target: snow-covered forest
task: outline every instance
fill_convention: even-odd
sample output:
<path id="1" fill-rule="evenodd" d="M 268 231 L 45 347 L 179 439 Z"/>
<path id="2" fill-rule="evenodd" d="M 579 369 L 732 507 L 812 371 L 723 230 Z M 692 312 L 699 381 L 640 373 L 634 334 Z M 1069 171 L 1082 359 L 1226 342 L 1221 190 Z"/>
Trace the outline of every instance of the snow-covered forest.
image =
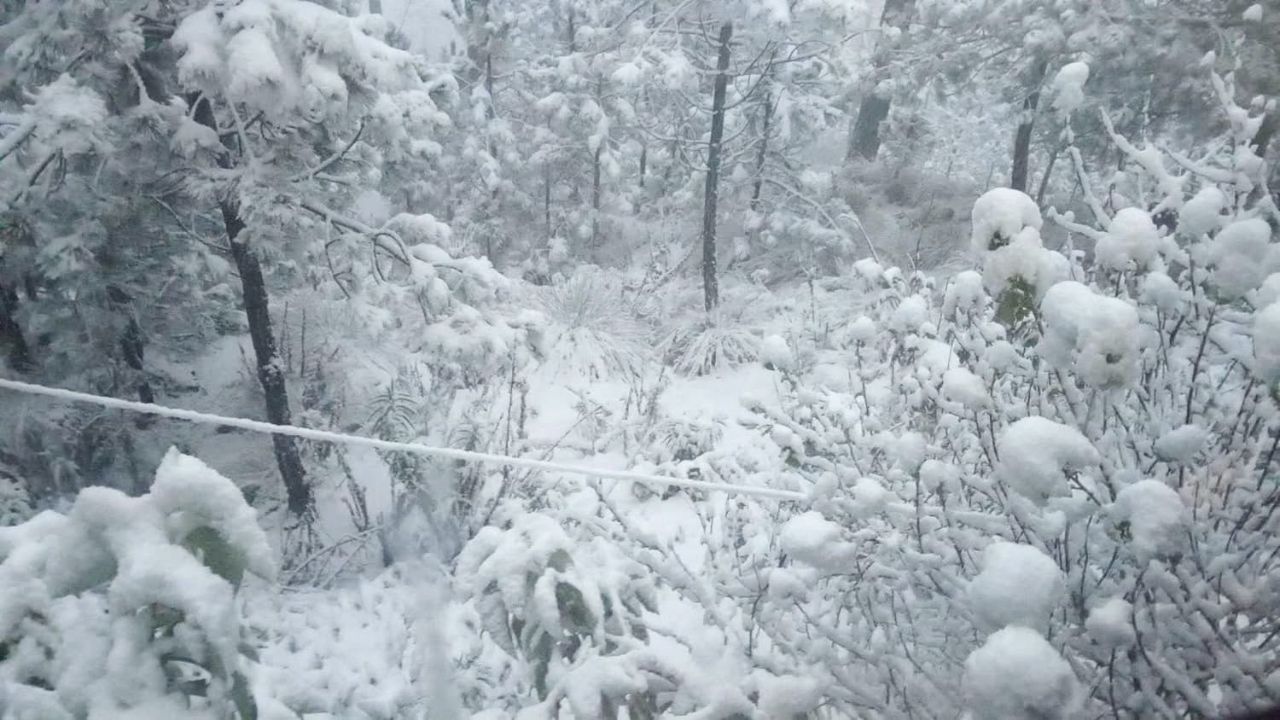
<path id="1" fill-rule="evenodd" d="M 1280 705 L 1280 113 L 1280 0 L 0 0 L 0 720 L 868 719 L 1234 718 Z"/>

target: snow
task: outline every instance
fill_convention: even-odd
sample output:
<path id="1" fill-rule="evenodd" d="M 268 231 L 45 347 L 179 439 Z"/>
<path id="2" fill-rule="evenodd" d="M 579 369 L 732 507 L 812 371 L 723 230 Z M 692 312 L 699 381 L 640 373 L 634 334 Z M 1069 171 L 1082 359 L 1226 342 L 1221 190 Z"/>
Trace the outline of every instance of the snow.
<path id="1" fill-rule="evenodd" d="M 964 368 L 952 368 L 944 373 L 942 385 L 942 394 L 946 399 L 959 403 L 969 410 L 975 410 L 988 407 L 991 403 L 991 399 L 986 387 L 981 378 Z"/>
<path id="2" fill-rule="evenodd" d="M 924 298 L 917 295 L 913 295 L 902 300 L 891 316 L 890 321 L 890 327 L 896 332 L 904 334 L 919 332 L 929 318 L 929 310 Z"/>
<path id="3" fill-rule="evenodd" d="M 1262 21 L 1263 17 L 1263 5 L 1256 3 L 1249 6 L 1242 14 L 1242 19 L 1247 22 L 1258 23 Z"/>
<path id="4" fill-rule="evenodd" d="M 981 627 L 990 630 L 1016 625 L 1043 630 L 1047 626 L 1050 614 L 1061 604 L 1066 595 L 1065 577 L 1054 561 L 1038 549 L 1029 545 L 998 541 L 987 547 L 982 556 L 981 571 L 970 582 L 967 589 L 967 600 L 975 619 Z"/>
<path id="5" fill-rule="evenodd" d="M 1213 266 L 1212 281 L 1224 298 L 1231 299 L 1243 297 L 1260 286 L 1269 273 L 1267 262 L 1269 258 L 1271 228 L 1265 220 L 1257 218 L 1234 221 L 1219 232 L 1210 248 L 1210 261 Z"/>
<path id="6" fill-rule="evenodd" d="M 1159 233 L 1149 213 L 1137 208 L 1123 208 L 1114 216 L 1104 235 L 1095 245 L 1095 257 L 1101 266 L 1115 271 L 1146 270 L 1156 258 L 1159 241 Z"/>
<path id="7" fill-rule="evenodd" d="M 1280 303 L 1273 303 L 1255 312 L 1252 330 L 1254 371 L 1263 381 L 1272 384 L 1280 382 Z"/>
<path id="8" fill-rule="evenodd" d="M 1250 301 L 1253 306 L 1260 309 L 1277 302 L 1280 301 L 1280 272 L 1272 272 L 1252 295 Z"/>
<path id="9" fill-rule="evenodd" d="M 813 712 L 822 702 L 824 690 L 822 683 L 811 677 L 800 675 L 775 675 L 758 669 L 752 676 L 758 695 L 755 705 L 763 718 L 792 718 Z"/>
<path id="10" fill-rule="evenodd" d="M 849 327 L 848 332 L 850 339 L 859 344 L 865 345 L 874 341 L 877 331 L 875 322 L 868 317 L 864 316 L 859 316 Z"/>
<path id="11" fill-rule="evenodd" d="M 1090 75 L 1090 69 L 1088 64 L 1084 62 L 1072 62 L 1062 67 L 1055 76 L 1052 85 L 1054 97 L 1052 107 L 1064 116 L 1076 110 L 1083 104 L 1085 98 L 1084 87 Z"/>
<path id="12" fill-rule="evenodd" d="M 774 334 L 764 338 L 760 345 L 760 359 L 763 364 L 773 369 L 785 371 L 793 369 L 794 359 L 791 349 L 786 339 L 779 335 Z"/>
<path id="13" fill-rule="evenodd" d="M 157 613 L 166 608 L 176 616 L 170 650 L 207 665 L 215 662 L 228 669 L 239 668 L 239 631 L 233 579 L 219 573 L 238 574 L 237 564 L 267 577 L 274 573 L 273 554 L 238 488 L 197 460 L 170 450 L 162 462 L 151 493 L 134 498 L 108 487 L 83 488 L 65 516 L 47 510 L 26 524 L 0 530 L 0 615 L 0 637 L 9 638 L 16 627 L 33 614 L 47 618 L 49 650 L 25 670 L 33 677 L 59 675 L 56 702 L 69 709 L 80 708 L 90 717 L 147 717 L 146 712 L 172 711 L 174 698 L 168 695 L 157 647 L 138 639 L 152 636 Z M 185 547 L 197 528 L 211 528 L 225 545 L 225 551 L 207 543 L 196 547 L 220 554 L 215 558 L 198 557 L 199 550 Z M 215 677 L 209 695 L 216 699 L 226 692 L 224 678 Z M 16 708 L 18 716 L 35 708 Z"/>
<path id="14" fill-rule="evenodd" d="M 986 192 L 973 204 L 971 242 L 975 251 L 985 252 L 1010 241 L 1027 227 L 1039 230 L 1044 222 L 1034 200 L 1024 193 L 1008 188 L 996 188 Z"/>
<path id="15" fill-rule="evenodd" d="M 827 519 L 820 512 L 808 511 L 789 519 L 783 526 L 780 535 L 781 548 L 797 561 L 822 570 L 837 571 L 850 559 L 852 547 L 841 539 L 843 534 L 841 527 Z"/>
<path id="16" fill-rule="evenodd" d="M 856 511 L 865 516 L 883 510 L 890 497 L 890 493 L 880 482 L 873 478 L 867 477 L 859 478 L 853 488 L 853 506 Z"/>
<path id="17" fill-rule="evenodd" d="M 1015 626 L 1003 629 L 991 635 L 980 648 L 971 653 L 965 662 L 964 685 L 967 706 L 977 720 L 1009 720 L 1013 718 L 1038 718 L 1042 720 L 1064 720 L 1075 717 L 1081 699 L 1079 685 L 1070 665 L 1041 635 L 1030 629 Z"/>
<path id="18" fill-rule="evenodd" d="M 1209 434 L 1207 430 L 1195 424 L 1185 424 L 1162 435 L 1154 442 L 1154 447 L 1157 457 L 1167 462 L 1174 462 L 1184 464 L 1189 463 L 1204 447 L 1209 438 Z"/>
<path id="19" fill-rule="evenodd" d="M 1222 214 L 1228 206 L 1228 200 L 1224 192 L 1215 186 L 1211 185 L 1203 188 L 1184 204 L 1179 214 L 1178 232 L 1195 240 L 1199 240 L 1204 236 L 1217 231 L 1222 225 L 1224 219 Z"/>
<path id="20" fill-rule="evenodd" d="M 1176 313 L 1185 303 L 1187 299 L 1187 293 L 1180 288 L 1177 283 L 1164 272 L 1154 271 L 1144 275 L 1140 284 L 1139 298 L 1143 303 L 1152 305 L 1167 314 Z"/>
<path id="21" fill-rule="evenodd" d="M 988 299 L 983 286 L 982 274 L 973 270 L 967 270 L 956 274 L 950 281 L 944 293 L 943 314 L 949 316 L 958 311 L 969 313 L 980 310 Z"/>
<path id="22" fill-rule="evenodd" d="M 1066 474 L 1067 470 L 1078 470 L 1099 463 L 1100 455 L 1087 438 L 1076 429 L 1039 416 L 1032 416 L 1016 421 L 1001 432 L 997 441 L 999 460 L 996 470 L 997 477 L 1015 491 L 1034 502 L 1042 503 L 1050 497 L 1068 497 L 1071 491 Z"/>
<path id="23" fill-rule="evenodd" d="M 1094 641 L 1107 648 L 1125 648 L 1133 644 L 1136 634 L 1132 624 L 1132 615 L 1133 609 L 1131 603 L 1120 597 L 1112 597 L 1098 604 L 1089 611 L 1085 625 L 1088 634 Z"/>
<path id="24" fill-rule="evenodd" d="M 1100 388 L 1107 388 L 1127 385 L 1136 380 L 1139 359 L 1138 334 L 1139 321 L 1136 309 L 1123 300 L 1098 294 L 1080 282 L 1068 281 L 1058 283 L 1048 290 L 1041 304 L 1041 315 L 1045 331 L 1037 346 L 1037 352 L 1059 369 L 1072 369 L 1089 385 Z"/>
<path id="25" fill-rule="evenodd" d="M 1186 508 L 1177 492 L 1158 480 L 1145 479 L 1121 489 L 1111 509 L 1112 518 L 1118 522 L 1128 522 L 1132 545 L 1138 557 L 1167 557 L 1181 550 L 1184 545 L 1187 516 Z"/>

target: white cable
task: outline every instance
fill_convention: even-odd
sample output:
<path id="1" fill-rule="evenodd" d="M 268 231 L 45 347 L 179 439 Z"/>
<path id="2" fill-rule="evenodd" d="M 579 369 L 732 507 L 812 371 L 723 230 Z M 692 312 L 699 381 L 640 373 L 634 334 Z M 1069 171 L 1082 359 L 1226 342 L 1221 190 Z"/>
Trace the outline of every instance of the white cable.
<path id="1" fill-rule="evenodd" d="M 400 442 L 218 415 L 102 396 L 0 378 L 0 388 L 22 393 L 49 397 L 68 402 L 78 402 L 209 425 L 234 427 L 258 433 L 286 435 L 310 440 L 369 447 L 377 449 L 506 466 L 627 481 L 657 487 L 679 487 L 805 503 L 808 498 L 804 493 L 779 489 L 728 484 L 644 474 L 632 471 L 596 469 L 528 458 L 513 457 L 414 443 Z"/>

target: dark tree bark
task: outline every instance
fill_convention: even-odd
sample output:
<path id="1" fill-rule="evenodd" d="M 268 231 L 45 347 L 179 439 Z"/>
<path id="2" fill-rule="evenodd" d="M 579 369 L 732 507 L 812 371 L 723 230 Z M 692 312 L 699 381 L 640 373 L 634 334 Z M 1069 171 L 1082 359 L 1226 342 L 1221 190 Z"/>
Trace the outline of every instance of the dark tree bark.
<path id="1" fill-rule="evenodd" d="M 732 22 L 724 22 L 719 31 L 717 69 L 713 89 L 712 118 L 708 150 L 704 200 L 702 236 L 703 251 L 702 270 L 704 285 L 704 306 L 707 311 L 714 309 L 719 303 L 718 290 L 716 246 L 716 236 L 718 189 L 721 156 L 731 43 L 733 28 Z"/>
<path id="2" fill-rule="evenodd" d="M 767 157 L 771 123 L 774 107 L 771 92 L 765 89 L 761 115 L 761 137 L 757 151 L 755 166 L 755 173 L 749 207 L 753 213 L 758 212 L 761 200 L 765 165 Z"/>
<path id="3" fill-rule="evenodd" d="M 1046 59 L 1036 60 L 1029 77 L 1028 93 L 1023 102 L 1022 117 L 1016 132 L 1013 153 L 1013 165 L 1010 180 L 1010 188 L 1026 192 L 1028 181 L 1030 145 L 1034 128 L 1035 116 L 1040 96 L 1040 89 L 1047 70 L 1048 64 Z"/>
<path id="4" fill-rule="evenodd" d="M 601 157 L 604 146 L 607 139 L 602 137 L 594 152 L 593 161 L 591 245 L 593 250 L 599 247 L 599 218 L 602 198 L 601 169 Z M 598 101 L 603 95 L 603 81 L 602 77 L 597 79 L 596 88 L 596 94 Z"/>
<path id="5" fill-rule="evenodd" d="M 862 98 L 851 133 L 847 157 L 874 160 L 880 146 L 880 126 L 888 117 L 891 105 L 891 100 L 876 93 L 873 85 Z M 886 0 L 880 23 L 881 28 L 892 28 L 902 31 L 907 30 L 915 5 L 915 0 Z M 882 40 L 874 55 L 872 81 L 879 80 L 889 65 L 890 54 Z"/>
<path id="6" fill-rule="evenodd" d="M 220 201 L 219 206 L 230 248 L 241 282 L 244 307 L 256 360 L 259 381 L 264 393 L 267 422 L 289 426 L 292 422 L 286 382 L 274 335 L 269 306 L 269 298 L 259 257 L 243 236 L 246 226 L 239 214 L 238 203 L 228 196 Z M 313 508 L 313 498 L 295 439 L 285 435 L 272 435 L 274 454 L 285 486 L 289 511 L 299 516 L 308 516 Z M 212 109 L 207 99 L 198 99 L 194 119 L 206 127 L 217 128 Z M 219 158 L 219 165 L 227 169 L 234 167 L 232 156 L 233 140 L 227 139 L 228 151 Z"/>
<path id="7" fill-rule="evenodd" d="M 34 365 L 29 346 L 16 317 L 19 301 L 18 293 L 0 285 L 0 345 L 5 348 L 9 365 L 14 371 L 27 372 L 33 369 Z"/>

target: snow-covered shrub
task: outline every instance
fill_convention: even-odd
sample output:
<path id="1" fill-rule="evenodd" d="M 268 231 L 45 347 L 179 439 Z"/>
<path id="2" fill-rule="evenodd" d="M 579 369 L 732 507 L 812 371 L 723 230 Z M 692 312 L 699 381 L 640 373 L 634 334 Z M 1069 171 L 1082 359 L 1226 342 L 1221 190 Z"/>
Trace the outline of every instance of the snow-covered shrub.
<path id="1" fill-rule="evenodd" d="M 547 717 L 556 717 L 561 703 L 566 702 L 576 717 L 612 717 L 622 705 L 638 711 L 653 701 L 647 690 L 659 666 L 646 647 L 648 632 L 640 618 L 645 610 L 654 610 L 654 597 L 636 564 L 614 556 L 601 541 L 585 545 L 575 542 L 552 516 L 530 512 L 517 517 L 508 529 L 485 526 L 459 554 L 455 576 L 481 630 L 507 654 L 522 661 L 530 674 L 519 683 L 533 692 L 530 713 L 540 706 Z"/>
<path id="2" fill-rule="evenodd" d="M 600 272 L 584 268 L 562 281 L 537 290 L 537 305 L 549 323 L 548 351 L 557 365 L 590 378 L 623 377 L 636 372 L 648 353 L 647 328 L 632 315 L 623 294 L 624 288 Z"/>
<path id="3" fill-rule="evenodd" d="M 667 363 L 682 375 L 702 375 L 710 372 L 717 367 L 732 367 L 755 361 L 759 356 L 759 338 L 738 325 L 709 316 L 695 319 L 678 326 L 661 342 L 659 348 Z"/>
<path id="4" fill-rule="evenodd" d="M 83 489 L 65 516 L 48 510 L 15 527 L 0 528 L 0 660 L 0 705 L 16 717 L 122 717 L 143 714 L 177 717 L 200 707 L 207 717 L 257 716 L 243 655 L 236 592 L 246 572 L 269 578 L 275 573 L 273 555 L 251 509 L 236 486 L 199 461 L 174 450 L 164 457 L 149 493 L 133 499 L 114 489 L 95 487 Z"/>
<path id="5" fill-rule="evenodd" d="M 0 466 L 0 527 L 6 527 L 16 525 L 28 519 L 33 513 L 29 494 L 24 484 L 15 476 Z"/>
<path id="6" fill-rule="evenodd" d="M 771 538 L 735 539 L 707 574 L 721 597 L 736 598 L 724 623 L 746 625 L 742 643 L 755 649 L 747 662 L 763 666 L 821 657 L 813 671 L 833 712 L 896 717 L 923 715 L 961 696 L 975 717 L 1223 716 L 1280 701 L 1273 671 L 1280 635 L 1254 636 L 1279 610 L 1271 579 L 1279 570 L 1271 526 L 1280 505 L 1277 465 L 1280 306 L 1264 302 L 1274 243 L 1263 219 L 1275 215 L 1268 194 L 1252 192 L 1260 176 L 1223 141 L 1192 164 L 1186 155 L 1136 149 L 1117 139 L 1128 160 L 1119 183 L 1155 193 L 1127 198 L 1121 208 L 1098 207 L 1096 226 L 1051 211 L 1051 221 L 1097 242 L 1094 257 L 1056 254 L 1041 247 L 1039 211 L 1027 197 L 1005 191 L 984 197 L 975 207 L 974 240 L 985 272 L 954 277 L 940 296 L 896 284 L 898 273 L 864 262 L 866 303 L 838 333 L 851 371 L 847 387 L 820 386 L 803 373 L 781 388 L 777 403 L 752 402 L 747 426 L 776 449 L 772 462 L 757 462 L 754 475 L 776 487 L 805 489 L 812 503 L 793 507 L 754 500 L 742 515 L 777 513 L 782 520 Z M 1148 209 L 1163 204 L 1189 214 L 1175 232 Z M 752 632 L 768 638 L 767 649 L 751 645 Z M 1228 103 L 1228 115 L 1243 119 L 1249 112 Z M 984 301 L 988 291 L 1001 300 L 994 309 Z"/>

